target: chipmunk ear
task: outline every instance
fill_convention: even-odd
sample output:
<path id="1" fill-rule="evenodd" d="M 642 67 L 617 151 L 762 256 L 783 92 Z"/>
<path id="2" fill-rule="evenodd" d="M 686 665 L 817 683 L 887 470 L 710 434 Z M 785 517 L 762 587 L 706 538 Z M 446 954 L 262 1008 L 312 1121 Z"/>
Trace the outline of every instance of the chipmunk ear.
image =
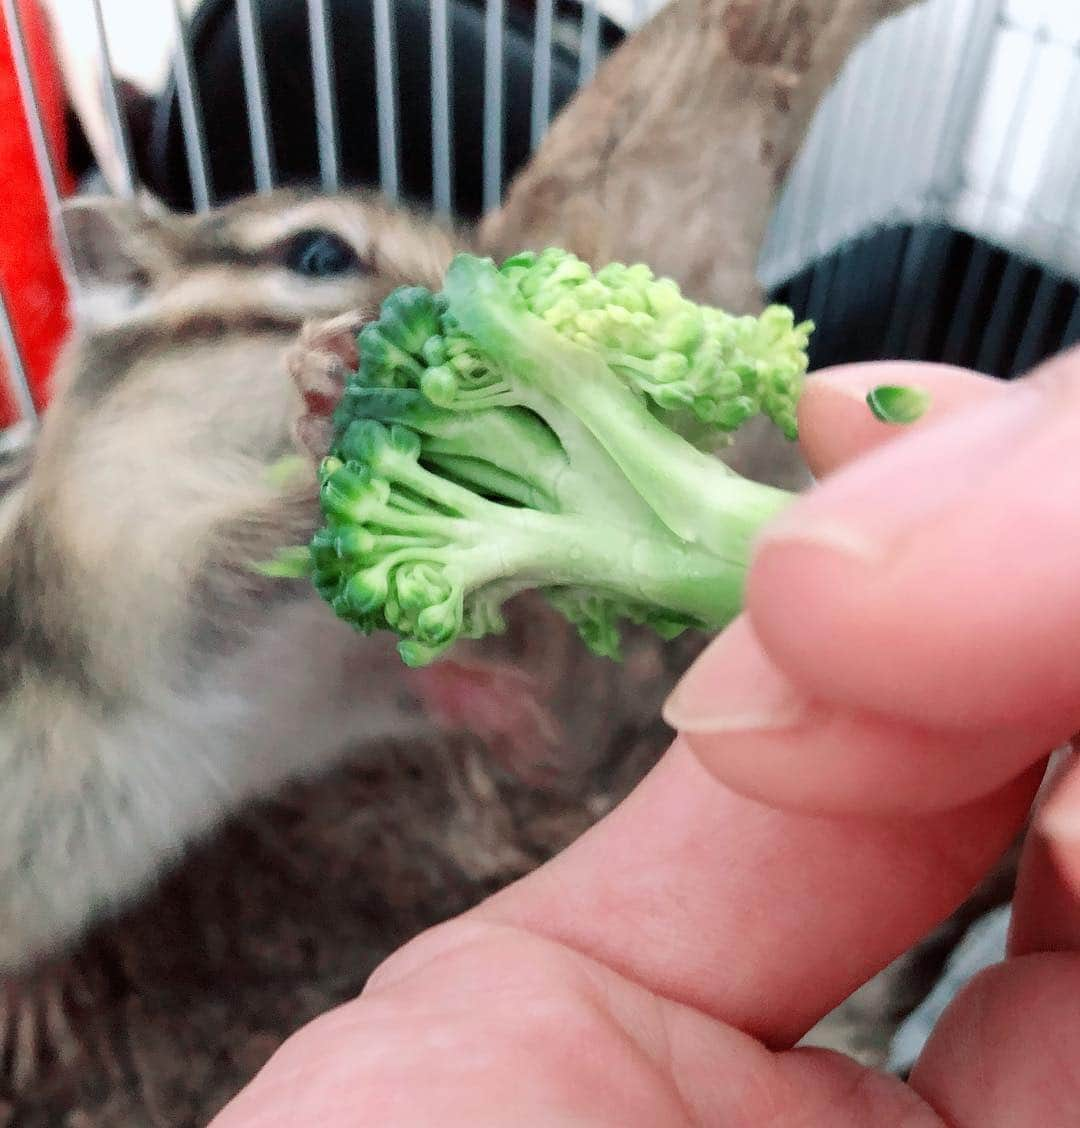
<path id="1" fill-rule="evenodd" d="M 76 197 L 63 202 L 61 216 L 70 247 L 77 303 L 86 312 L 102 307 L 119 310 L 130 309 L 151 287 L 155 279 L 167 266 L 170 258 L 163 225 L 150 209 L 135 202 L 111 197 Z"/>

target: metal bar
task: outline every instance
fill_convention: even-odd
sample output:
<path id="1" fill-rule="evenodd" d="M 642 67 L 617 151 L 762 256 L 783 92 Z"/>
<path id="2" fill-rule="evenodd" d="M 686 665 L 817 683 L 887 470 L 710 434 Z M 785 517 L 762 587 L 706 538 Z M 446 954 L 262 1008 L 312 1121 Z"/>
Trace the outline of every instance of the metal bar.
<path id="1" fill-rule="evenodd" d="M 1080 97 L 1080 41 L 1073 46 L 1075 57 L 1072 61 L 1072 71 L 1064 96 L 1061 100 L 1050 135 L 1056 142 L 1047 147 L 1040 164 L 1040 177 L 1051 163 L 1051 151 L 1059 153 L 1064 142 L 1070 152 L 1076 147 L 1058 139 L 1080 140 L 1080 132 L 1076 128 L 1077 119 L 1076 110 L 1077 101 Z M 1059 229 L 1073 217 L 1080 204 L 1080 165 L 1078 165 L 1065 195 L 1066 205 L 1056 218 L 1050 216 L 1040 207 L 1033 208 L 1033 218 L 1039 223 Z"/>
<path id="2" fill-rule="evenodd" d="M 1040 344 L 1048 328 L 1060 281 L 1047 271 L 1041 279 L 1032 300 L 1026 324 L 1008 375 L 1015 376 L 1031 368 L 1041 359 Z M 1080 61 L 1075 61 L 1067 93 L 1057 117 L 1052 136 L 1064 135 L 1075 119 L 1076 98 L 1080 93 Z M 1063 214 L 1066 221 L 1080 211 L 1080 167 L 1079 165 L 1066 195 L 1066 205 Z M 1048 153 L 1044 159 L 1044 166 L 1049 160 Z"/>
<path id="3" fill-rule="evenodd" d="M 1042 50 L 1046 45 L 1044 37 L 1036 35 L 1029 42 L 1030 55 L 1020 86 L 1020 93 L 1012 109 L 1006 134 L 1006 141 L 1002 148 L 994 175 L 982 193 L 984 227 L 986 217 L 993 205 L 1008 205 L 1024 207 L 1028 204 L 1027 196 L 1010 189 L 1003 176 L 1003 172 L 1014 164 L 1015 150 L 1023 133 L 1023 127 L 1038 65 L 1042 60 Z M 1041 218 L 1039 210 L 1034 206 L 1026 217 L 1029 223 L 1038 223 Z M 1070 122 L 1074 114 L 1066 114 L 1064 120 Z M 1045 153 L 1039 170 L 1047 161 Z"/>
<path id="4" fill-rule="evenodd" d="M 308 0 L 309 34 L 311 49 L 316 132 L 322 187 L 329 192 L 337 191 L 340 184 L 340 143 L 331 41 L 330 14 L 327 9 L 326 0 Z"/>
<path id="5" fill-rule="evenodd" d="M 0 289 L 0 353 L 4 360 L 8 378 L 7 382 L 15 400 L 21 419 L 33 422 L 37 422 L 38 414 L 33 398 L 28 378 L 3 293 Z"/>
<path id="6" fill-rule="evenodd" d="M 504 89 L 503 60 L 504 16 L 503 0 L 488 0 L 485 15 L 485 39 L 483 139 L 483 207 L 486 213 L 492 211 L 499 206 L 502 196 L 503 164 L 503 93 Z"/>
<path id="7" fill-rule="evenodd" d="M 944 197 L 933 181 L 944 165 L 950 165 L 957 159 L 957 150 L 948 146 L 953 143 L 946 108 L 960 104 L 964 107 L 958 114 L 967 124 L 975 109 L 989 63 L 995 20 L 985 9 L 977 10 L 969 2 L 966 7 L 961 2 L 953 5 L 949 37 L 952 44 L 969 46 L 962 53 L 951 82 L 936 100 L 939 111 L 931 135 L 936 135 L 937 143 L 928 147 L 926 165 L 927 201 L 932 204 Z M 932 321 L 932 303 L 925 292 L 933 289 L 935 303 L 938 272 L 927 279 L 925 269 L 935 250 L 935 229 L 921 226 L 914 229 L 906 245 L 898 279 L 896 294 L 883 342 L 883 356 L 920 358 L 927 344 L 927 331 Z M 981 25 L 974 18 L 975 14 L 983 16 Z"/>
<path id="8" fill-rule="evenodd" d="M 945 243 L 940 226 L 920 226 L 913 229 L 904 252 L 891 315 L 885 335 L 882 354 L 885 359 L 923 359 L 928 344 L 930 327 L 933 321 L 933 304 L 926 300 L 917 300 L 928 291 L 940 289 L 941 274 L 945 256 Z"/>
<path id="9" fill-rule="evenodd" d="M 62 203 L 54 157 L 40 112 L 35 86 L 29 63 L 24 31 L 18 11 L 16 0 L 2 0 L 4 14 L 20 92 L 20 96 L 46 203 L 54 241 L 69 279 L 74 278 L 70 244 L 61 217 Z"/>
<path id="10" fill-rule="evenodd" d="M 941 136 L 934 167 L 947 172 L 937 190 L 937 195 L 946 200 L 961 186 L 963 178 L 963 158 L 966 151 L 965 139 L 971 132 L 993 56 L 993 43 L 1000 27 L 1003 0 L 975 0 L 969 6 L 970 14 L 966 30 L 964 53 L 949 100 L 950 115 Z"/>
<path id="11" fill-rule="evenodd" d="M 857 198 L 866 199 L 877 195 L 878 203 L 875 210 L 879 216 L 893 211 L 898 203 L 898 190 L 906 187 L 904 178 L 907 171 L 903 166 L 904 154 L 895 141 L 900 130 L 915 44 L 919 41 L 924 8 L 907 11 L 899 20 L 899 25 L 881 36 L 882 43 L 887 46 L 887 54 L 877 68 L 877 91 L 867 102 L 860 98 L 858 104 L 865 122 L 873 131 L 865 161 L 869 174 L 868 181 Z M 840 132 L 840 139 L 832 141 L 832 150 L 837 151 L 848 131 L 846 121 Z M 811 214 L 824 212 L 830 195 L 814 207 Z M 829 163 L 840 168 L 841 175 L 846 169 L 844 162 L 833 159 Z M 864 113 L 867 105 L 877 107 L 872 115 Z"/>
<path id="12" fill-rule="evenodd" d="M 875 242 L 879 240 L 883 249 L 872 251 L 873 267 L 877 272 L 874 287 L 885 291 L 889 296 L 889 306 L 877 306 L 866 292 L 866 283 L 863 283 L 863 298 L 867 300 L 874 311 L 873 319 L 860 318 L 855 328 L 856 339 L 861 342 L 861 358 L 866 359 L 876 359 L 882 356 L 881 347 L 893 306 L 898 298 L 902 266 L 913 231 L 909 225 L 900 225 L 880 233 Z"/>
<path id="13" fill-rule="evenodd" d="M 531 126 L 531 144 L 533 151 L 539 146 L 547 130 L 550 120 L 551 96 L 551 55 L 554 0 L 537 0 L 533 69 Z"/>
<path id="14" fill-rule="evenodd" d="M 579 67 L 579 85 L 584 85 L 590 81 L 598 66 L 600 32 L 599 9 L 597 0 L 583 0 L 581 23 L 581 43 Z"/>
<path id="15" fill-rule="evenodd" d="M 990 249 L 980 242 L 971 256 L 961 285 L 954 318 L 945 343 L 943 358 L 946 362 L 958 363 L 972 329 L 977 299 L 985 284 L 991 257 Z M 984 206 L 984 220 L 989 209 L 989 202 L 1011 166 L 1028 106 L 1032 77 L 1040 56 L 1039 41 L 1034 39 L 1030 43 L 1029 54 L 1019 85 L 1021 93 L 1010 113 L 1003 144 L 997 159 Z"/>
<path id="16" fill-rule="evenodd" d="M 1072 311 L 1068 322 L 1062 335 L 1058 351 L 1062 351 L 1076 344 L 1080 339 L 1080 296 L 1078 296 L 1074 303 Z"/>
<path id="17" fill-rule="evenodd" d="M 908 235 L 905 230 L 894 228 L 872 229 L 855 241 L 849 242 L 839 264 L 829 322 L 841 336 L 844 356 L 855 360 L 879 357 L 887 310 L 881 308 L 872 296 L 887 297 L 890 306 L 895 299 L 897 278 Z"/>
<path id="18" fill-rule="evenodd" d="M 978 369 L 1003 376 L 1014 376 L 1019 365 L 1026 365 L 1025 356 L 1033 354 L 1046 328 L 1053 304 L 1053 293 L 1056 288 L 1045 275 L 1039 281 L 1024 330 L 1008 368 L 1004 367 L 1003 351 L 1009 326 L 1016 314 L 1022 280 L 1028 268 L 1012 257 L 1003 275 L 976 364 Z M 1060 135 L 1068 132 L 1075 113 L 1075 98 L 1080 92 L 1080 67 L 1074 67 L 1067 92 L 1055 120 L 1053 134 Z M 1080 174 L 1071 185 L 1069 205 L 1065 215 L 1071 214 L 1080 201 Z M 1041 175 L 1050 161 L 1050 152 L 1043 155 Z"/>
<path id="19" fill-rule="evenodd" d="M 894 228 L 902 209 L 902 200 L 892 187 L 893 179 L 886 174 L 883 197 L 877 207 L 877 230 L 872 229 L 861 236 L 862 254 L 853 260 L 860 271 L 842 291 L 842 300 L 834 305 L 836 321 L 845 330 L 851 323 L 850 308 L 859 309 L 859 300 L 864 297 L 864 277 L 872 276 L 878 288 L 888 287 L 891 300 L 895 308 L 897 286 L 911 231 Z M 859 210 L 860 200 L 866 199 L 860 190 L 845 196 L 843 178 L 833 198 L 842 209 L 841 214 L 852 214 Z M 938 38 L 930 34 L 912 35 L 916 43 L 924 44 L 922 55 L 924 67 L 936 58 Z M 904 164 L 903 173 L 908 175 L 908 184 L 921 188 L 921 182 L 914 173 L 907 173 L 914 165 L 911 156 L 911 142 L 895 149 Z M 880 143 L 885 133 L 876 131 L 871 114 L 862 113 L 863 134 L 870 129 L 866 142 L 868 148 Z M 862 352 L 869 356 L 877 355 L 886 324 L 875 325 L 875 340 L 861 342 Z M 849 77 L 862 106 L 873 104 L 862 100 L 859 93 L 870 85 L 870 80 L 856 82 L 854 70 Z M 863 317 L 859 317 L 852 331 L 859 336 L 867 336 Z M 918 17 L 906 16 L 910 20 L 925 16 L 925 9 L 921 9 Z M 907 52 L 911 53 L 913 43 L 907 42 Z M 854 185 L 858 181 L 851 177 L 847 184 Z M 915 117 L 909 106 L 907 117 Z M 861 58 L 870 59 L 867 50 Z M 877 70 L 890 69 L 879 64 Z M 886 235 L 888 226 L 895 230 Z"/>
<path id="20" fill-rule="evenodd" d="M 91 0 L 95 21 L 99 55 L 103 67 L 102 84 L 105 106 L 115 148 L 120 159 L 119 169 L 122 180 L 120 187 L 122 196 L 133 199 L 136 194 L 138 181 L 127 125 L 119 99 L 100 0 Z"/>
<path id="21" fill-rule="evenodd" d="M 178 0 L 172 0 L 176 46 L 175 73 L 182 128 L 194 205 L 197 211 L 204 212 L 210 208 L 213 197 L 203 115 L 192 61 L 187 24 Z"/>
<path id="22" fill-rule="evenodd" d="M 823 230 L 820 205 L 814 208 L 814 201 L 827 193 L 826 178 L 838 175 L 830 169 L 824 154 L 846 135 L 845 129 L 835 124 L 837 120 L 846 122 L 855 102 L 864 105 L 874 104 L 874 98 L 861 81 L 861 71 L 867 67 L 868 58 L 881 51 L 881 40 L 874 38 L 858 48 L 836 84 L 825 94 L 809 128 L 793 169 L 782 188 L 758 262 L 774 278 L 789 278 L 802 269 L 810 269 L 811 263 L 847 237 L 846 231 Z M 865 178 L 867 162 L 861 162 L 854 170 L 845 165 L 848 175 L 840 178 L 845 193 L 850 193 L 856 175 Z M 867 81 L 879 80 L 885 67 L 873 67 Z M 837 204 L 832 213 L 846 216 L 852 209 Z M 855 197 L 860 203 L 866 198 L 863 193 Z M 856 122 L 864 122 L 870 115 L 864 114 Z"/>
<path id="23" fill-rule="evenodd" d="M 997 367 L 992 359 L 1003 351 L 1006 333 L 1016 314 L 1023 276 L 1029 268 L 1014 257 L 1007 264 L 990 318 L 977 365 L 982 370 L 989 371 Z M 1029 334 L 1029 327 L 1038 301 L 1041 324 L 1035 322 L 1035 330 L 1040 335 L 1044 330 L 1052 303 L 1044 289 L 1048 278 L 1044 273 L 1035 292 L 1028 320 L 1011 364 L 996 374 L 1003 376 L 1015 374 L 1017 363 L 1023 359 L 1023 350 L 1032 351 L 1036 346 Z M 1080 67 L 1074 64 L 1064 99 L 1057 113 L 1051 135 L 1055 137 L 1067 135 L 1075 117 L 1076 98 L 1080 91 Z M 1080 173 L 1070 186 L 1065 216 L 1071 216 L 1080 202 Z M 1042 156 L 1038 176 L 1043 178 L 1050 161 L 1049 146 Z"/>
<path id="24" fill-rule="evenodd" d="M 948 108 L 948 99 L 939 96 L 935 98 L 929 96 L 942 69 L 943 49 L 953 30 L 953 13 L 950 4 L 937 2 L 917 10 L 917 17 L 925 26 L 916 40 L 922 47 L 920 68 L 911 88 L 919 92 L 920 99 L 907 105 L 907 122 L 898 151 L 909 163 L 920 148 L 925 155 L 931 155 L 932 145 L 920 145 L 920 139 L 939 137 L 944 127 Z M 920 180 L 924 183 L 931 181 L 935 170 L 932 166 L 924 163 Z M 934 107 L 933 117 L 928 120 L 923 108 L 928 104 Z"/>
<path id="25" fill-rule="evenodd" d="M 843 139 L 849 136 L 853 121 L 861 57 L 856 57 L 833 93 L 838 104 L 830 117 L 832 121 L 823 152 L 818 153 L 813 175 L 808 186 L 809 216 L 821 216 L 827 209 L 827 201 L 836 199 L 843 190 L 846 177 L 850 175 L 850 168 L 844 161 L 837 159 Z M 814 241 L 813 259 L 818 260 L 834 254 L 834 265 L 828 272 L 814 271 L 810 294 L 812 303 L 821 302 L 821 308 L 815 319 L 823 321 L 828 314 L 830 323 L 842 328 L 847 316 L 847 298 L 853 288 L 845 283 L 851 267 L 852 257 L 848 252 L 853 232 L 846 230 L 839 233 L 838 246 L 824 242 L 821 230 Z"/>
<path id="26" fill-rule="evenodd" d="M 452 210 L 451 118 L 452 113 L 450 81 L 451 53 L 448 24 L 447 0 L 430 0 L 431 38 L 431 102 L 432 124 L 432 197 L 435 211 L 448 216 Z"/>
<path id="27" fill-rule="evenodd" d="M 260 29 L 255 8 L 256 0 L 236 0 L 242 69 L 244 80 L 256 190 L 263 195 L 273 189 L 275 176 L 271 137 L 271 128 L 264 70 Z"/>
<path id="28" fill-rule="evenodd" d="M 797 158 L 797 162 L 783 189 L 780 205 L 785 222 L 781 225 L 776 214 L 770 227 L 769 265 L 774 276 L 787 277 L 825 255 L 852 236 L 843 219 L 861 209 L 838 205 L 826 210 L 822 201 L 836 199 L 835 192 L 862 205 L 872 187 L 870 176 L 871 160 L 858 161 L 854 167 L 829 158 L 850 134 L 848 125 L 866 135 L 855 151 L 873 150 L 878 138 L 871 115 L 861 111 L 880 103 L 884 78 L 892 72 L 886 64 L 893 54 L 889 36 L 873 35 L 859 46 L 835 83 L 823 96 Z M 822 215 L 841 216 L 840 224 L 822 225 Z M 773 246 L 778 248 L 774 259 Z"/>
<path id="29" fill-rule="evenodd" d="M 1021 338 L 1008 373 L 1011 378 L 1027 371 L 1042 359 L 1041 343 L 1046 337 L 1061 281 L 1048 272 L 1043 272 L 1032 300 Z"/>
<path id="30" fill-rule="evenodd" d="M 928 200 L 947 199 L 951 187 L 959 184 L 962 176 L 962 136 L 970 130 L 991 60 L 992 46 L 999 22 L 1000 1 L 994 4 L 978 3 L 969 5 L 966 26 L 961 28 L 965 46 L 947 102 L 954 109 L 939 137 L 932 168 L 949 170 L 938 186 L 931 185 Z M 934 249 L 935 234 L 931 229 L 923 238 L 918 230 L 909 242 L 901 275 L 904 288 L 900 290 L 886 339 L 897 344 L 895 355 L 919 358 L 927 346 L 929 329 L 940 292 L 941 276 L 940 265 L 927 276 L 925 267 Z M 907 333 L 901 345 L 899 320 L 906 311 L 909 315 Z M 938 239 L 936 259 L 940 260 L 943 241 Z"/>
<path id="31" fill-rule="evenodd" d="M 1003 272 L 995 302 L 983 333 L 975 364 L 976 370 L 1003 377 L 1007 371 L 1003 356 L 1007 336 L 1012 320 L 1012 315 L 1017 306 L 1025 275 L 1030 267 L 1016 257 L 1010 257 Z"/>
<path id="32" fill-rule="evenodd" d="M 954 306 L 952 317 L 942 352 L 942 360 L 947 363 L 962 365 L 966 346 L 973 331 L 974 323 L 974 309 L 986 280 L 991 258 L 991 249 L 986 243 L 978 242 L 971 251 Z"/>
<path id="33" fill-rule="evenodd" d="M 395 39 L 390 0 L 373 0 L 376 83 L 376 102 L 380 179 L 383 194 L 393 202 L 399 195 L 399 174 L 397 136 L 397 93 Z"/>
<path id="34" fill-rule="evenodd" d="M 809 215 L 822 215 L 826 209 L 825 201 L 835 198 L 843 189 L 846 173 L 850 172 L 849 166 L 837 157 L 842 139 L 849 136 L 854 110 L 853 79 L 857 78 L 860 59 L 855 59 L 853 66 L 834 93 L 840 103 L 832 116 L 833 120 L 824 154 L 819 153 L 808 188 Z M 847 318 L 847 298 L 851 291 L 851 285 L 844 285 L 851 261 L 850 255 L 840 253 L 851 243 L 852 231 L 842 231 L 838 240 L 825 243 L 820 230 L 814 241 L 813 259 L 817 261 L 834 252 L 837 258 L 836 265 L 825 280 L 824 294 L 820 292 L 821 271 L 814 270 L 811 292 L 813 299 L 823 301 L 821 317 L 828 311 L 832 322 L 842 328 Z"/>

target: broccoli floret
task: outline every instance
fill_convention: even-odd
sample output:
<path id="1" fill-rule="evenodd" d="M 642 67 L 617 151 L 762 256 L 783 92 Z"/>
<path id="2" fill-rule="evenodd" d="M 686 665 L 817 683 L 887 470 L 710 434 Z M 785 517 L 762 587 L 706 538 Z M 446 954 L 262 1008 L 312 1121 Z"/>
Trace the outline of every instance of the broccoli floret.
<path id="1" fill-rule="evenodd" d="M 689 433 L 728 434 L 761 412 L 793 439 L 811 324 L 797 324 L 786 307 L 772 306 L 759 317 L 734 317 L 687 300 L 672 281 L 655 278 L 645 266 L 612 264 L 596 272 L 567 251 L 515 255 L 498 268 L 491 260 L 460 254 L 450 266 L 441 294 L 410 286 L 395 291 L 359 336 L 360 367 L 350 378 L 334 416 L 335 442 L 319 470 L 324 524 L 310 545 L 311 576 L 335 612 L 364 632 L 393 630 L 406 664 L 430 663 L 461 637 L 477 638 L 504 629 L 502 606 L 518 592 L 539 588 L 596 653 L 617 659 L 622 622 L 646 625 L 668 639 L 689 628 L 717 629 L 739 612 L 751 544 L 760 527 L 794 499 L 792 494 L 739 476 L 676 429 L 680 416 L 694 423 Z"/>

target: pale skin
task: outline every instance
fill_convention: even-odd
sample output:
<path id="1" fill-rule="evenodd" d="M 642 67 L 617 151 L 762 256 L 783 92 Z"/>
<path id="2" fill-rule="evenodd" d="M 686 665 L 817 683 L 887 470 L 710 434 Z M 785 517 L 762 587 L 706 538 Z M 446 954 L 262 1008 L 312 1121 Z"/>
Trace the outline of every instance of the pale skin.
<path id="1" fill-rule="evenodd" d="M 1080 786 L 1069 755 L 1047 759 L 1080 729 L 1080 537 L 1075 516 L 1080 480 L 1080 353 L 1074 351 L 1012 386 L 939 366 L 865 365 L 818 374 L 810 381 L 801 417 L 802 445 L 821 482 L 763 538 L 752 568 L 746 613 L 699 658 L 668 703 L 667 718 L 680 733 L 662 762 L 627 801 L 554 860 L 467 914 L 417 938 L 382 965 L 361 995 L 295 1034 L 214 1126 L 495 1125 L 952 1126 L 1064 1125 L 1080 1122 Z M 791 1048 L 816 1020 L 960 903 L 1031 816 L 1033 820 L 1021 868 L 1009 960 L 977 978 L 950 1007 L 907 1085 L 831 1053 Z M 933 408 L 919 423 L 903 430 L 873 421 L 862 402 L 869 386 L 918 382 L 932 393 Z"/>

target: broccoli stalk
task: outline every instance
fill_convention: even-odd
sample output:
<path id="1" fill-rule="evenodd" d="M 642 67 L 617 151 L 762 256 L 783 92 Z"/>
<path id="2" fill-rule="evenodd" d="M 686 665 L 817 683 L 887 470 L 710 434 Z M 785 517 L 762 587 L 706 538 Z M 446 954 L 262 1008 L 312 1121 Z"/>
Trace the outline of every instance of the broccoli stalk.
<path id="1" fill-rule="evenodd" d="M 676 536 L 689 543 L 699 543 L 722 556 L 791 499 L 789 493 L 741 478 L 720 461 L 701 452 L 653 415 L 634 386 L 651 388 L 650 381 L 624 383 L 600 353 L 564 336 L 531 310 L 509 280 L 480 259 L 460 257 L 450 266 L 443 293 L 459 326 L 486 356 L 498 357 L 513 382 L 522 385 L 517 401 L 527 403 L 530 389 L 549 399 L 545 401 L 534 395 L 531 407 L 549 422 L 564 445 L 576 442 L 581 424 L 603 448 L 641 498 Z M 561 405 L 554 414 L 549 405 Z"/>
<path id="2" fill-rule="evenodd" d="M 310 546 L 314 583 L 337 614 L 363 631 L 395 631 L 403 661 L 413 666 L 430 663 L 461 637 L 477 638 L 503 629 L 502 605 L 516 593 L 537 588 L 574 624 L 593 651 L 617 659 L 622 621 L 644 624 L 669 639 L 687 628 L 718 629 L 739 612 L 753 539 L 764 524 L 794 499 L 789 492 L 748 481 L 683 436 L 693 431 L 724 435 L 762 411 L 793 439 L 810 324 L 795 325 L 789 310 L 773 306 L 759 318 L 738 318 L 689 302 L 670 281 L 655 279 L 645 267 L 613 264 L 596 273 L 563 250 L 493 262 L 465 254 L 454 259 L 439 295 L 417 287 L 397 290 L 359 337 L 360 362 L 336 410 L 334 446 L 319 470 L 324 523 Z"/>

